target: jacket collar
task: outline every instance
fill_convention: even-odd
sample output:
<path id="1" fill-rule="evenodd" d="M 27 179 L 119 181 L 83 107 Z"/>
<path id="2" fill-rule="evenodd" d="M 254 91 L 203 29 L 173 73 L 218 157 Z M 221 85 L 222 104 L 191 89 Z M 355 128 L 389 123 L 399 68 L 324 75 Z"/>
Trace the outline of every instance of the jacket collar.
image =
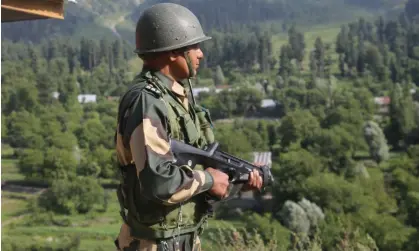
<path id="1" fill-rule="evenodd" d="M 159 71 L 153 70 L 145 67 L 144 66 L 143 71 L 146 75 L 148 71 L 149 72 L 160 80 L 160 83 L 166 88 L 172 92 L 176 95 L 180 97 L 186 97 L 187 95 L 186 96 L 187 91 L 183 84 L 173 80 L 164 74 Z"/>

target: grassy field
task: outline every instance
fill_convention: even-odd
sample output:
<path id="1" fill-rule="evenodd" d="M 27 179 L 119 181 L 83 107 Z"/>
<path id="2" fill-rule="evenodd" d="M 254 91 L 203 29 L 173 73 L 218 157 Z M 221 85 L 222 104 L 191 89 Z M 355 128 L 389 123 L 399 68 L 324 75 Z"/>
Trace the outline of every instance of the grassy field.
<path id="1" fill-rule="evenodd" d="M 23 175 L 19 173 L 19 171 L 17 167 L 17 160 L 15 159 L 2 159 L 1 166 L 1 179 L 2 181 L 11 180 L 23 180 L 24 178 L 24 176 Z"/>
<path id="2" fill-rule="evenodd" d="M 77 237 L 80 239 L 80 247 L 78 250 L 114 250 L 114 246 L 113 242 L 119 231 L 121 220 L 119 214 L 119 207 L 115 193 L 112 191 L 109 205 L 105 211 L 99 209 L 94 212 L 84 215 L 76 215 L 72 216 L 60 215 L 52 215 L 52 221 L 46 216 L 39 215 L 28 211 L 28 206 L 30 202 L 36 195 L 32 196 L 20 193 L 3 192 L 2 205 L 2 225 L 3 239 L 17 243 L 21 243 L 26 246 L 35 243 L 51 243 L 47 245 L 53 245 L 54 242 L 59 242 L 66 238 Z M 208 238 L 208 234 L 215 231 L 218 227 L 233 226 L 242 226 L 241 222 L 229 222 L 212 220 L 209 224 L 204 236 L 206 250 L 210 250 L 213 243 L 209 242 Z M 58 226 L 58 222 L 67 226 Z"/>
<path id="3" fill-rule="evenodd" d="M 305 57 L 303 62 L 303 66 L 305 71 L 309 70 L 309 54 L 314 48 L 315 41 L 317 37 L 321 37 L 323 44 L 329 44 L 330 46 L 329 54 L 325 56 L 331 55 L 332 60 L 338 60 L 338 56 L 335 52 L 335 44 L 336 38 L 340 30 L 340 26 L 341 25 L 337 24 L 329 26 L 320 26 L 309 28 L 311 29 L 304 28 L 298 29 L 305 34 L 304 35 L 306 47 L 305 52 Z M 272 39 L 273 51 L 279 58 L 280 53 L 280 49 L 284 44 L 288 43 L 288 38 L 287 34 L 281 33 L 283 34 L 274 35 Z M 332 72 L 337 72 L 337 64 L 333 64 Z"/>
<path id="4" fill-rule="evenodd" d="M 13 159 L 14 149 L 8 145 L 2 145 L 1 148 L 1 157 L 2 155 L 1 164 L 1 181 L 10 180 L 23 180 L 24 176 L 20 174 L 18 169 L 17 166 L 17 162 L 19 162 L 15 159 Z"/>
<path id="5" fill-rule="evenodd" d="M 2 191 L 1 209 L 2 229 L 2 246 L 3 250 L 11 250 L 10 245 L 12 243 L 24 249 L 35 244 L 42 249 L 48 247 L 54 247 L 68 243 L 74 238 L 78 238 L 80 244 L 78 250 L 115 250 L 113 242 L 119 232 L 122 220 L 119 215 L 119 204 L 114 190 L 106 190 L 110 195 L 109 202 L 106 208 L 100 205 L 92 212 L 84 215 L 67 215 L 41 214 L 33 210 L 31 204 L 40 194 L 32 194 L 17 192 Z M 19 172 L 17 165 L 17 160 L 12 158 L 14 151 L 10 146 L 2 145 L 2 181 L 7 180 L 22 180 L 25 178 Z M 231 225 L 233 223 L 218 221 L 210 221 L 208 232 L 214 231 L 219 226 Z M 206 250 L 211 250 L 212 243 L 205 241 Z"/>

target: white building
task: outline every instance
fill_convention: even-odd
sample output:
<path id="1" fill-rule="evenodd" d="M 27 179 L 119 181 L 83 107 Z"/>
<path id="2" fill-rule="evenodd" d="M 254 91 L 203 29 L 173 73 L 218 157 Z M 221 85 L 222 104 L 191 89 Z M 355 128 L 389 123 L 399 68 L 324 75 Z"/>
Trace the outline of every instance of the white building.
<path id="1" fill-rule="evenodd" d="M 195 87 L 197 88 L 192 88 L 192 91 L 194 96 L 198 96 L 200 94 L 198 93 L 205 92 L 210 92 L 210 88 L 208 87 Z"/>
<path id="2" fill-rule="evenodd" d="M 77 96 L 79 104 L 80 103 L 96 103 L 97 97 L 97 95 L 91 94 L 82 94 Z"/>
<path id="3" fill-rule="evenodd" d="M 274 100 L 272 99 L 263 99 L 261 102 L 261 108 L 271 108 L 276 106 L 276 104 Z"/>

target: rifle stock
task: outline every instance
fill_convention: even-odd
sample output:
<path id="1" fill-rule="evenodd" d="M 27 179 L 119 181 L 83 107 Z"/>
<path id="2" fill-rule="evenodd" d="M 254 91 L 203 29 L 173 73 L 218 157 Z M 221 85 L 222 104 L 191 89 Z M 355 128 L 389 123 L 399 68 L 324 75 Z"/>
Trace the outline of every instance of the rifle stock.
<path id="1" fill-rule="evenodd" d="M 249 162 L 219 150 L 219 143 L 217 142 L 206 146 L 202 149 L 197 148 L 177 140 L 171 139 L 170 143 L 172 151 L 175 157 L 175 164 L 180 165 L 187 165 L 193 168 L 197 165 L 201 165 L 205 168 L 211 167 L 219 170 L 227 174 L 228 174 L 230 183 L 234 186 L 231 190 L 235 190 L 232 195 L 230 191 L 230 198 L 239 191 L 242 185 L 248 182 L 249 175 L 254 169 L 258 170 L 263 180 L 262 189 L 272 185 L 274 181 L 274 179 L 268 166 L 257 166 Z"/>

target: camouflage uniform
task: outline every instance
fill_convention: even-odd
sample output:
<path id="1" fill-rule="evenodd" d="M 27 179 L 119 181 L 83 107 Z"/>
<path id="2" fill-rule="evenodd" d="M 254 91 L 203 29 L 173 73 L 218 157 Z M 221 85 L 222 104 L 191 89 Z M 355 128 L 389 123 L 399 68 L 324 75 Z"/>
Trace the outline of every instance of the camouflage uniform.
<path id="1" fill-rule="evenodd" d="M 205 201 L 205 197 L 200 195 L 211 188 L 213 183 L 212 176 L 204 170 L 193 170 L 188 166 L 177 166 L 171 163 L 174 159 L 173 155 L 170 150 L 169 138 L 178 139 L 197 147 L 202 147 L 214 140 L 211 131 L 209 113 L 199 107 L 188 103 L 187 90 L 181 83 L 174 82 L 160 72 L 144 69 L 142 73 L 136 77 L 134 86 L 124 96 L 121 101 L 118 122 L 118 130 L 116 136 L 116 146 L 118 159 L 124 168 L 124 178 L 119 194 L 122 198 L 124 208 L 128 208 L 128 216 L 123 216 L 127 222 L 122 225 L 117 243 L 121 250 L 157 250 L 157 242 L 152 240 L 156 237 L 151 229 L 155 232 L 167 231 L 163 235 L 170 250 L 175 250 L 176 238 L 180 231 L 187 232 L 185 237 L 181 235 L 178 241 L 180 250 L 200 250 L 200 243 L 198 235 L 205 220 L 211 212 Z M 179 220 L 182 225 L 177 229 Z M 137 236 L 135 241 L 132 236 Z M 166 245 L 162 242 L 160 246 Z"/>
<path id="2" fill-rule="evenodd" d="M 146 67 L 134 80 L 133 85 L 121 99 L 118 114 L 118 122 L 115 138 L 117 155 L 121 171 L 121 183 L 117 192 L 124 224 L 121 226 L 120 233 L 115 243 L 119 250 L 188 250 L 201 250 L 199 237 L 205 222 L 211 214 L 211 208 L 206 201 L 205 193 L 213 186 L 213 177 L 200 166 L 193 169 L 188 165 L 178 166 L 173 164 L 174 158 L 170 148 L 170 137 L 200 148 L 214 141 L 209 112 L 188 100 L 188 89 L 181 83 L 176 82 L 158 71 Z M 155 5 L 144 11 L 137 24 L 136 33 L 136 51 L 139 55 L 179 49 L 210 39 L 204 35 L 198 19 L 188 9 L 176 4 L 164 3 Z M 194 75 L 187 50 L 184 54 L 189 70 L 189 78 Z"/>

